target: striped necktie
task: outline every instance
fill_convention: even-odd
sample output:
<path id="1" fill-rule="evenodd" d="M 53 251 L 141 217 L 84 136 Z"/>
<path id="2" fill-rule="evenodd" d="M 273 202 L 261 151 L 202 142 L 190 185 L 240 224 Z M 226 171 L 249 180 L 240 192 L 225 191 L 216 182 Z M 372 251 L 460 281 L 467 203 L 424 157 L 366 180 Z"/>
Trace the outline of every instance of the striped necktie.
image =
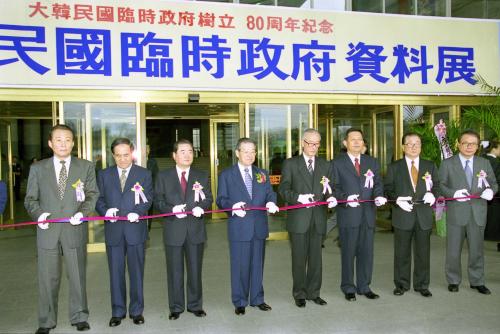
<path id="1" fill-rule="evenodd" d="M 470 160 L 466 160 L 466 162 L 464 170 L 466 177 L 466 179 L 470 190 L 472 188 L 472 184 L 473 174 L 472 170 L 470 166 Z"/>
<path id="2" fill-rule="evenodd" d="M 244 182 L 247 190 L 250 196 L 251 199 L 252 197 L 252 179 L 249 173 L 249 169 L 247 168 L 245 168 L 244 171 L 245 172 L 244 176 Z"/>

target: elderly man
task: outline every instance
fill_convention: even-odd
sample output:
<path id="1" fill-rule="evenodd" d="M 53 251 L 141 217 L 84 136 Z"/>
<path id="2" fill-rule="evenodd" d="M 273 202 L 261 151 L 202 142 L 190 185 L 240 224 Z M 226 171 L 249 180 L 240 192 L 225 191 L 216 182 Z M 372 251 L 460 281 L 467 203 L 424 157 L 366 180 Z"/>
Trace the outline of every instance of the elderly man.
<path id="1" fill-rule="evenodd" d="M 238 163 L 222 171 L 219 177 L 218 192 L 216 202 L 220 209 L 233 209 L 229 215 L 228 228 L 228 235 L 230 247 L 231 285 L 231 296 L 236 315 L 245 315 L 245 309 L 248 304 L 263 311 L 270 311 L 271 307 L 264 300 L 263 278 L 265 247 L 265 241 L 268 236 L 268 221 L 266 212 L 257 210 L 245 211 L 245 207 L 266 207 L 268 213 L 275 213 L 279 211 L 276 205 L 276 194 L 272 189 L 267 172 L 253 165 L 256 155 L 256 145 L 254 141 L 248 138 L 239 138 L 235 152 L 238 159 Z"/>
<path id="2" fill-rule="evenodd" d="M 482 294 L 491 294 L 490 290 L 485 285 L 483 244 L 487 213 L 487 201 L 491 201 L 498 188 L 496 177 L 489 161 L 484 158 L 475 156 L 478 148 L 480 139 L 479 134 L 472 130 L 466 130 L 459 135 L 459 154 L 445 160 L 441 164 L 439 171 L 440 189 L 445 197 L 457 199 L 447 202 L 447 243 L 445 272 L 448 283 L 448 291 L 457 293 L 462 279 L 461 256 L 463 241 L 467 239 L 469 253 L 468 272 L 470 287 Z"/>

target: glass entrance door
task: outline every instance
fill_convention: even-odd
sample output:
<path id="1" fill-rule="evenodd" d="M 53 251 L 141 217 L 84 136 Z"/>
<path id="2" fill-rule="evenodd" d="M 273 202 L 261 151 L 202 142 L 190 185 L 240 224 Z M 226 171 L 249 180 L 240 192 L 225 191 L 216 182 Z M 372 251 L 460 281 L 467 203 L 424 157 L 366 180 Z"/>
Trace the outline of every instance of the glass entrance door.
<path id="1" fill-rule="evenodd" d="M 11 124 L 7 122 L 0 122 L 0 179 L 6 183 L 7 187 L 7 202 L 3 213 L 0 217 L 0 225 L 8 224 L 14 221 L 14 203 L 13 199 L 14 195 L 13 187 L 12 158 Z"/>

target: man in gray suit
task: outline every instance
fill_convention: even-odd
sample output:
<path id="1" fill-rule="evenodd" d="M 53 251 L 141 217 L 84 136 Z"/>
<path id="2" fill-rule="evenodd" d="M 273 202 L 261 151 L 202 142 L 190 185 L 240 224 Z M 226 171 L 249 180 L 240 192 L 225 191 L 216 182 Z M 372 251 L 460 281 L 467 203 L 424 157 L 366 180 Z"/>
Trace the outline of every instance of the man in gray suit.
<path id="1" fill-rule="evenodd" d="M 466 130 L 459 135 L 459 154 L 443 161 L 439 170 L 440 188 L 444 196 L 448 198 L 452 197 L 457 199 L 447 202 L 447 244 L 445 273 L 448 283 L 448 291 L 453 292 L 458 292 L 461 281 L 461 252 L 464 239 L 467 239 L 469 251 L 468 272 L 470 287 L 483 294 L 491 294 L 490 290 L 485 285 L 483 244 L 487 210 L 487 201 L 491 201 L 498 188 L 497 181 L 489 161 L 481 157 L 475 156 L 480 141 L 479 134 L 471 130 Z M 468 198 L 469 195 L 480 197 L 478 198 Z"/>
<path id="2" fill-rule="evenodd" d="M 37 230 L 38 268 L 39 300 L 39 327 L 36 334 L 46 334 L 57 325 L 58 296 L 61 274 L 61 257 L 63 253 L 69 284 L 69 316 L 71 324 L 79 331 L 89 330 L 88 317 L 89 313 L 87 304 L 86 289 L 86 257 L 88 237 L 87 224 L 82 224 L 81 218 L 89 215 L 93 212 L 99 194 L 96 184 L 95 171 L 94 166 L 91 162 L 71 156 L 74 143 L 74 134 L 72 129 L 65 125 L 55 125 L 49 135 L 48 145 L 53 150 L 54 156 L 32 165 L 29 176 L 25 201 L 25 208 L 33 219 L 39 222 Z M 52 219 L 70 217 L 70 224 L 64 223 L 49 224 L 44 221 Z"/>
<path id="3" fill-rule="evenodd" d="M 410 289 L 411 277 L 412 243 L 414 251 L 414 256 L 413 289 L 425 297 L 431 297 L 432 293 L 428 290 L 430 279 L 430 236 L 432 231 L 433 221 L 432 206 L 435 202 L 439 187 L 437 166 L 431 161 L 420 158 L 421 146 L 421 137 L 416 133 L 406 133 L 402 139 L 404 158 L 389 164 L 384 186 L 385 192 L 389 199 L 395 201 L 395 205 L 392 209 L 392 224 L 394 228 L 394 295 L 400 296 Z"/>
<path id="4" fill-rule="evenodd" d="M 179 213 L 174 216 L 166 217 L 163 224 L 163 231 L 167 270 L 168 292 L 170 314 L 168 319 L 176 320 L 185 309 L 184 278 L 184 263 L 186 263 L 187 281 L 187 311 L 198 317 L 205 317 L 206 313 L 203 308 L 202 287 L 202 270 L 203 252 L 207 238 L 204 217 L 204 211 L 210 209 L 213 200 L 207 172 L 192 167 L 194 152 L 192 142 L 182 139 L 173 144 L 173 156 L 176 166 L 159 173 L 155 185 L 155 202 L 160 213 Z M 191 211 L 192 215 L 183 214 L 184 211 Z"/>
<path id="5" fill-rule="evenodd" d="M 319 296 L 322 282 L 322 243 L 326 230 L 327 206 L 315 206 L 287 211 L 286 225 L 291 244 L 292 256 L 293 296 L 297 307 L 306 307 L 306 299 L 310 300 L 319 305 L 327 305 L 326 301 Z M 303 154 L 286 160 L 283 164 L 281 180 L 279 187 L 279 193 L 289 205 L 306 204 L 317 201 L 329 201 L 328 207 L 332 208 L 337 205 L 336 199 L 332 196 L 330 166 L 326 160 L 316 156 L 320 145 L 321 139 L 320 133 L 314 129 L 305 129 L 302 142 Z"/>
<path id="6" fill-rule="evenodd" d="M 341 249 L 342 276 L 341 287 L 347 301 L 356 301 L 356 294 L 363 295 L 369 299 L 376 299 L 380 297 L 370 289 L 373 267 L 373 254 L 376 211 L 376 207 L 384 205 L 387 201 L 383 194 L 383 187 L 379 171 L 380 170 L 378 161 L 372 157 L 361 153 L 364 145 L 363 134 L 360 129 L 350 128 L 346 133 L 343 143 L 347 150 L 346 154 L 342 154 L 332 161 L 332 171 L 334 183 L 334 193 L 337 199 L 349 201 L 347 203 L 338 207 L 337 211 Z M 356 268 L 356 284 L 354 284 L 354 268 Z M 358 203 L 358 200 L 366 200 L 367 202 Z"/>

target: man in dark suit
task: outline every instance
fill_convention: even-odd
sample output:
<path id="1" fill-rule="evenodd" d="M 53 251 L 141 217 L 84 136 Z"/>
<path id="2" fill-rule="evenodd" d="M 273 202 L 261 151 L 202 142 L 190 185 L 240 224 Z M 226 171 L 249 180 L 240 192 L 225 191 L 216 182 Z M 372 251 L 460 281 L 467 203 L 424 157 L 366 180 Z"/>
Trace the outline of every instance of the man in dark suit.
<path id="1" fill-rule="evenodd" d="M 264 301 L 263 276 L 265 249 L 265 240 L 268 236 L 268 223 L 266 211 L 244 211 L 245 206 L 252 207 L 266 207 L 268 213 L 275 213 L 279 211 L 276 205 L 276 194 L 272 189 L 267 172 L 253 165 L 256 154 L 256 145 L 254 141 L 248 138 L 239 138 L 235 152 L 239 162 L 221 172 L 218 183 L 217 206 L 222 209 L 233 209 L 232 213 L 229 213 L 228 228 L 228 235 L 230 247 L 231 285 L 231 296 L 236 315 L 245 315 L 245 307 L 249 304 L 263 311 L 268 311 L 272 308 Z"/>
<path id="2" fill-rule="evenodd" d="M 7 201 L 7 187 L 5 182 L 1 180 L 0 181 L 0 215 L 3 214 Z"/>
<path id="3" fill-rule="evenodd" d="M 319 296 L 322 283 L 322 241 L 326 232 L 327 206 L 316 206 L 314 207 L 291 210 L 287 212 L 287 229 L 290 238 L 292 254 L 293 297 L 297 307 L 305 307 L 307 299 L 319 305 L 327 305 L 326 301 Z M 316 201 L 328 201 L 330 209 L 336 205 L 336 201 L 332 194 L 331 184 L 325 184 L 331 180 L 331 172 L 329 163 L 322 158 L 316 156 L 320 145 L 321 137 L 318 131 L 314 129 L 306 129 L 303 134 L 302 148 L 304 154 L 285 160 L 283 165 L 281 181 L 279 187 L 279 192 L 288 205 L 305 204 Z"/>
<path id="4" fill-rule="evenodd" d="M 498 185 L 493 170 L 489 161 L 481 157 L 475 156 L 480 141 L 479 134 L 472 130 L 466 130 L 459 135 L 459 154 L 445 160 L 441 164 L 439 171 L 440 189 L 444 196 L 448 198 L 452 197 L 458 199 L 447 202 L 447 243 L 445 272 L 448 283 L 448 291 L 453 292 L 458 292 L 462 277 L 461 262 L 461 255 L 464 239 L 467 239 L 469 256 L 468 267 L 469 286 L 482 294 L 491 294 L 490 290 L 485 286 L 483 245 L 487 211 L 487 201 L 491 201 L 498 190 Z M 480 196 L 472 199 L 468 195 Z"/>
<path id="5" fill-rule="evenodd" d="M 491 240 L 500 241 L 500 198 L 495 198 L 488 202 L 487 223 L 485 229 L 485 234 L 484 236 L 485 240 Z M 500 179 L 500 140 L 489 140 L 489 146 L 485 149 L 485 153 L 484 157 L 489 161 L 491 165 L 498 183 Z M 497 243 L 497 250 L 500 251 L 500 243 Z"/>
<path id="6" fill-rule="evenodd" d="M 383 195 L 383 186 L 379 172 L 379 164 L 376 159 L 361 153 L 364 145 L 363 134 L 360 129 L 350 128 L 346 133 L 343 143 L 347 150 L 346 154 L 341 154 L 332 162 L 334 186 L 334 193 L 337 199 L 350 201 L 338 207 L 337 211 L 341 249 L 342 276 L 341 289 L 348 301 L 356 301 L 355 294 L 364 295 L 370 299 L 376 299 L 380 297 L 370 289 L 373 267 L 373 254 L 376 213 L 376 206 L 384 205 L 388 200 Z M 356 284 L 354 284 L 354 269 L 356 265 Z M 370 202 L 358 202 L 358 200 L 369 200 Z"/>
<path id="7" fill-rule="evenodd" d="M 48 144 L 54 153 L 53 158 L 45 159 L 33 165 L 30 172 L 25 200 L 25 207 L 30 216 L 39 222 L 37 230 L 39 303 L 39 313 L 38 317 L 39 327 L 36 334 L 46 334 L 57 325 L 58 296 L 61 274 L 61 255 L 64 254 L 65 266 L 69 283 L 69 315 L 71 324 L 79 331 L 89 330 L 88 317 L 89 313 L 87 304 L 86 289 L 86 262 L 88 235 L 88 224 L 82 224 L 81 218 L 89 215 L 93 212 L 99 193 L 96 185 L 94 165 L 90 162 L 70 156 L 74 145 L 74 134 L 72 129 L 65 125 L 56 125 L 50 131 Z M 45 222 L 50 215 L 52 219 L 71 217 L 69 223 L 56 223 L 52 224 Z"/>
<path id="8" fill-rule="evenodd" d="M 421 146 L 421 137 L 416 133 L 406 133 L 402 139 L 404 158 L 396 161 L 389 165 L 384 187 L 387 197 L 391 200 L 395 200 L 397 205 L 392 208 L 392 224 L 394 228 L 394 280 L 395 286 L 394 295 L 400 296 L 410 289 L 411 275 L 412 243 L 413 245 L 414 255 L 413 289 L 425 297 L 431 297 L 432 293 L 428 290 L 430 279 L 430 236 L 432 231 L 433 219 L 432 206 L 435 202 L 439 187 L 438 172 L 434 162 L 420 158 Z"/>
<path id="9" fill-rule="evenodd" d="M 128 138 L 117 138 L 112 142 L 111 149 L 116 165 L 105 169 L 98 173 L 97 182 L 100 194 L 96 207 L 97 212 L 102 216 L 111 217 L 118 215 L 127 217 L 128 221 L 122 221 L 110 220 L 105 222 L 105 239 L 110 277 L 112 316 L 109 322 L 109 327 L 115 327 L 121 324 L 127 313 L 127 304 L 125 269 L 127 263 L 130 287 L 130 294 L 129 315 L 135 325 L 144 324 L 143 310 L 144 304 L 143 285 L 145 257 L 145 244 L 147 233 L 147 220 L 139 220 L 140 216 L 146 215 L 152 203 L 153 190 L 151 173 L 145 168 L 133 164 L 133 156 L 134 146 Z"/>
<path id="10" fill-rule="evenodd" d="M 187 282 L 187 311 L 198 317 L 205 317 L 206 313 L 203 308 L 202 283 L 202 267 L 204 246 L 207 239 L 204 217 L 204 211 L 210 209 L 213 200 L 207 172 L 192 167 L 194 154 L 192 142 L 182 139 L 173 144 L 173 156 L 176 166 L 159 173 L 155 185 L 155 203 L 160 213 L 179 213 L 174 216 L 166 217 L 163 224 L 163 232 L 167 271 L 169 306 L 170 311 L 169 320 L 176 320 L 185 309 L 184 276 L 184 261 L 186 262 Z M 192 212 L 192 215 L 183 214 L 184 211 Z"/>

